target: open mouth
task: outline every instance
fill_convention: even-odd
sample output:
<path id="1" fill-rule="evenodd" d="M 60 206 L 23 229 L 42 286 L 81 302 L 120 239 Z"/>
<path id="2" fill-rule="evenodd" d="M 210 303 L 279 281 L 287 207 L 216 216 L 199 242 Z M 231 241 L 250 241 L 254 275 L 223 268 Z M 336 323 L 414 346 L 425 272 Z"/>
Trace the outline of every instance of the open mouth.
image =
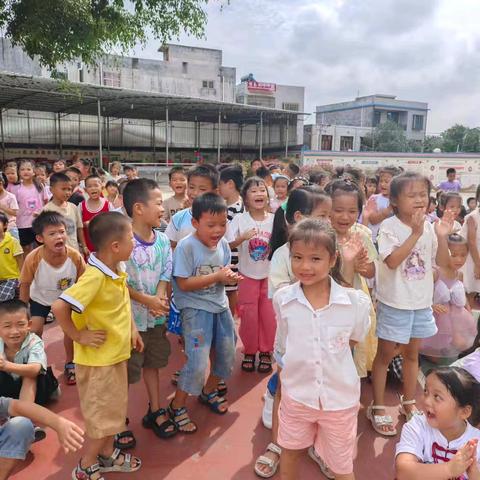
<path id="1" fill-rule="evenodd" d="M 436 415 L 432 412 L 428 410 L 424 413 L 426 413 L 427 419 L 432 420 L 434 420 L 436 417 Z"/>
<path id="2" fill-rule="evenodd" d="M 55 248 L 60 249 L 58 248 L 62 248 L 64 247 L 64 243 L 63 241 L 59 241 L 55 243 L 54 246 Z"/>

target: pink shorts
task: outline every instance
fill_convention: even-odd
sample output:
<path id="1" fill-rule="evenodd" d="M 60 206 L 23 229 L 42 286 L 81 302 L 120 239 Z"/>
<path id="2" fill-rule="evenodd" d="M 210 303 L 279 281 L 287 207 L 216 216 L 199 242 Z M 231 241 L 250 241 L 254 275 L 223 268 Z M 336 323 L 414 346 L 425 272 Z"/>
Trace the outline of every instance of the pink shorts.
<path id="1" fill-rule="evenodd" d="M 322 458 L 334 473 L 342 475 L 353 473 L 353 460 L 355 452 L 357 429 L 357 420 L 359 405 L 345 410 L 333 411 L 318 410 L 299 403 L 289 397 L 283 390 L 279 411 L 279 423 L 278 442 L 281 447 L 291 450 L 298 450 L 307 448 L 314 444 L 315 450 Z"/>

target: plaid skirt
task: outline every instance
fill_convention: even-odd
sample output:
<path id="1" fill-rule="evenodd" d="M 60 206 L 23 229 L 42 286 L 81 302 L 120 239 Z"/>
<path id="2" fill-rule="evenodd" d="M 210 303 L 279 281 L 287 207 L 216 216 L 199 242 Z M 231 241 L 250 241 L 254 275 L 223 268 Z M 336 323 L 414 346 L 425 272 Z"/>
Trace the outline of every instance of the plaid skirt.
<path id="1" fill-rule="evenodd" d="M 7 280 L 0 280 L 0 302 L 4 302 L 15 298 L 19 284 L 17 279 L 9 279 Z"/>

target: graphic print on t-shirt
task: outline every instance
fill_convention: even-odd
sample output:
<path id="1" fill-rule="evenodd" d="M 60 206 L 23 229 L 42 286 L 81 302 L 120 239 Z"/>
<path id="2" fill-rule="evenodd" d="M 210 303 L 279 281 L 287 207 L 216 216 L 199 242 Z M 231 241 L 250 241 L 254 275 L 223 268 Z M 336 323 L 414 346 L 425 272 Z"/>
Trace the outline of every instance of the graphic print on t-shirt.
<path id="1" fill-rule="evenodd" d="M 446 463 L 450 461 L 454 457 L 457 452 L 457 449 L 446 449 L 437 443 L 435 441 L 432 445 L 432 456 L 434 464 L 442 463 Z M 463 475 L 455 478 L 454 480 L 467 480 L 467 477 Z"/>
<path id="2" fill-rule="evenodd" d="M 424 258 L 425 252 L 425 248 L 414 248 L 410 254 L 405 261 L 404 268 L 401 274 L 408 280 L 421 280 L 425 277 L 426 273 L 425 262 Z"/>
<path id="3" fill-rule="evenodd" d="M 262 238 L 257 237 L 253 237 L 253 238 L 249 240 L 248 246 L 248 250 L 250 257 L 253 261 L 262 261 L 267 259 L 268 255 L 269 246 L 267 242 Z"/>
<path id="4" fill-rule="evenodd" d="M 64 278 L 59 279 L 57 283 L 57 289 L 63 291 L 73 285 L 75 279 L 67 277 L 62 277 Z"/>
<path id="5" fill-rule="evenodd" d="M 220 266 L 205 265 L 201 265 L 196 268 L 195 275 L 196 276 L 204 275 L 208 275 L 216 272 L 220 270 Z M 202 293 L 207 295 L 210 294 L 215 294 L 216 284 L 212 284 L 214 285 L 207 286 L 200 290 Z"/>

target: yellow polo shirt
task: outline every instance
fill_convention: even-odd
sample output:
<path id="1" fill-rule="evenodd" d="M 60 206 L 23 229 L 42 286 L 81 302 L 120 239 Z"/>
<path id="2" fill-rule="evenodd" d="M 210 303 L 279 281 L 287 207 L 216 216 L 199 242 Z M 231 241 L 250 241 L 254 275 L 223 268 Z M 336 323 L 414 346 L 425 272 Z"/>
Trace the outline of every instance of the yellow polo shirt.
<path id="1" fill-rule="evenodd" d="M 12 236 L 9 232 L 5 232 L 3 240 L 0 243 L 0 280 L 18 279 L 20 275 L 20 272 L 17 261 L 15 257 L 24 253 L 17 239 Z"/>
<path id="2" fill-rule="evenodd" d="M 72 320 L 77 329 L 102 330 L 106 331 L 106 341 L 100 348 L 95 348 L 74 343 L 74 362 L 86 366 L 105 366 L 117 364 L 129 358 L 131 350 L 131 324 L 132 320 L 130 300 L 126 282 L 127 273 L 115 273 L 92 254 L 89 259 L 85 272 L 74 285 L 61 294 L 60 298 L 70 304 L 73 311 Z"/>

